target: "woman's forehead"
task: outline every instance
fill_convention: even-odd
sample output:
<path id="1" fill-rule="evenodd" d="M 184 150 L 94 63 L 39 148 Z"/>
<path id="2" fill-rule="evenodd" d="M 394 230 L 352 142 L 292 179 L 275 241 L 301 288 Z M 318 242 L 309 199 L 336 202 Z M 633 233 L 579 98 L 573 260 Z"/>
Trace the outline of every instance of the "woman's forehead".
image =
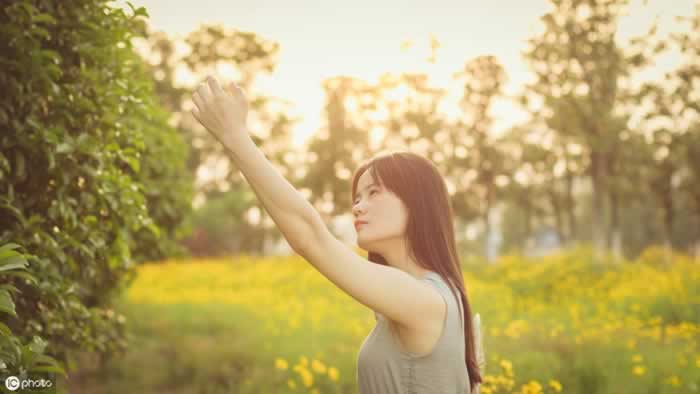
<path id="1" fill-rule="evenodd" d="M 381 186 L 381 180 L 377 179 L 377 181 L 375 182 L 369 169 L 363 173 L 360 177 L 358 181 L 358 190 L 362 190 L 367 187 L 373 184 L 377 186 Z"/>

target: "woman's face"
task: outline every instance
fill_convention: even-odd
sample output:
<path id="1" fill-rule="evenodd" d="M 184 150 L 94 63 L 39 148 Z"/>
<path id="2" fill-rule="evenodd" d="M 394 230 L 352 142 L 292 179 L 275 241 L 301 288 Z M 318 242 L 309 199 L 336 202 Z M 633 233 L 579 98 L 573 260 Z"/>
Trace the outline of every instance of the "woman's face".
<path id="1" fill-rule="evenodd" d="M 388 246 L 387 241 L 403 240 L 408 217 L 405 205 L 395 194 L 379 184 L 375 184 L 368 169 L 359 178 L 354 202 L 352 210 L 354 222 L 358 220 L 368 222 L 355 227 L 357 234 L 357 243 L 362 249 L 379 253 L 382 248 Z"/>

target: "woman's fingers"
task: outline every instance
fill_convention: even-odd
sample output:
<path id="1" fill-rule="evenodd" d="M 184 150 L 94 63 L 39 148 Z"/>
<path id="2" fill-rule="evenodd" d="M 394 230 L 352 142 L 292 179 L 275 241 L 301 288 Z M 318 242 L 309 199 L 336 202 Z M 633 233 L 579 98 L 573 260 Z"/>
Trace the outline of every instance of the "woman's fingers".
<path id="1" fill-rule="evenodd" d="M 191 110 L 192 115 L 196 118 L 195 119 L 201 123 L 202 123 L 201 119 L 200 119 L 198 107 L 197 109 L 196 107 Z"/>
<path id="2" fill-rule="evenodd" d="M 217 96 L 223 93 L 223 91 L 217 80 L 212 76 L 208 76 L 207 81 L 208 85 L 213 95 Z"/>
<path id="3" fill-rule="evenodd" d="M 202 82 L 198 87 L 196 91 L 199 95 L 202 103 L 205 104 L 211 101 L 212 95 L 211 91 L 209 89 L 208 83 Z"/>
<path id="4" fill-rule="evenodd" d="M 200 95 L 198 90 L 194 92 L 192 97 L 194 102 L 197 107 L 198 111 L 203 108 L 204 108 L 204 103 Z"/>
<path id="5" fill-rule="evenodd" d="M 233 96 L 240 99 L 244 99 L 244 94 L 242 88 L 239 87 L 235 82 L 231 82 L 229 85 L 229 89 Z"/>

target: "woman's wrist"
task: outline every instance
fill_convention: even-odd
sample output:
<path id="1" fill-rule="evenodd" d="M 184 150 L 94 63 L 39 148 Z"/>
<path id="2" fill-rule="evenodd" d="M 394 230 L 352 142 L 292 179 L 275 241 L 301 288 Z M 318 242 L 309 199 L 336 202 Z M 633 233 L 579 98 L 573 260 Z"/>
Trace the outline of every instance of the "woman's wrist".
<path id="1" fill-rule="evenodd" d="M 246 126 L 242 126 L 244 128 L 235 130 L 232 128 L 223 133 L 221 142 L 224 146 L 226 148 L 235 152 L 237 148 L 244 144 L 253 143 L 253 141 Z"/>

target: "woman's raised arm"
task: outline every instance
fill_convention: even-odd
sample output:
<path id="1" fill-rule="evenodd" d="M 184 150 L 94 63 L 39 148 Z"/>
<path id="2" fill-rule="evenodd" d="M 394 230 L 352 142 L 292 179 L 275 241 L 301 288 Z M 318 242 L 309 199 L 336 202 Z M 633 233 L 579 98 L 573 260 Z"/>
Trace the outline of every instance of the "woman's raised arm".
<path id="1" fill-rule="evenodd" d="M 255 144 L 247 130 L 247 100 L 242 90 L 232 82 L 225 92 L 211 75 L 206 83 L 202 83 L 193 94 L 193 99 L 196 106 L 192 111 L 193 116 L 213 135 L 222 143 L 231 159 L 240 170 L 291 247 L 298 253 L 305 248 L 304 242 L 308 242 L 312 229 L 313 215 L 318 215 L 311 203 L 283 177 Z"/>

